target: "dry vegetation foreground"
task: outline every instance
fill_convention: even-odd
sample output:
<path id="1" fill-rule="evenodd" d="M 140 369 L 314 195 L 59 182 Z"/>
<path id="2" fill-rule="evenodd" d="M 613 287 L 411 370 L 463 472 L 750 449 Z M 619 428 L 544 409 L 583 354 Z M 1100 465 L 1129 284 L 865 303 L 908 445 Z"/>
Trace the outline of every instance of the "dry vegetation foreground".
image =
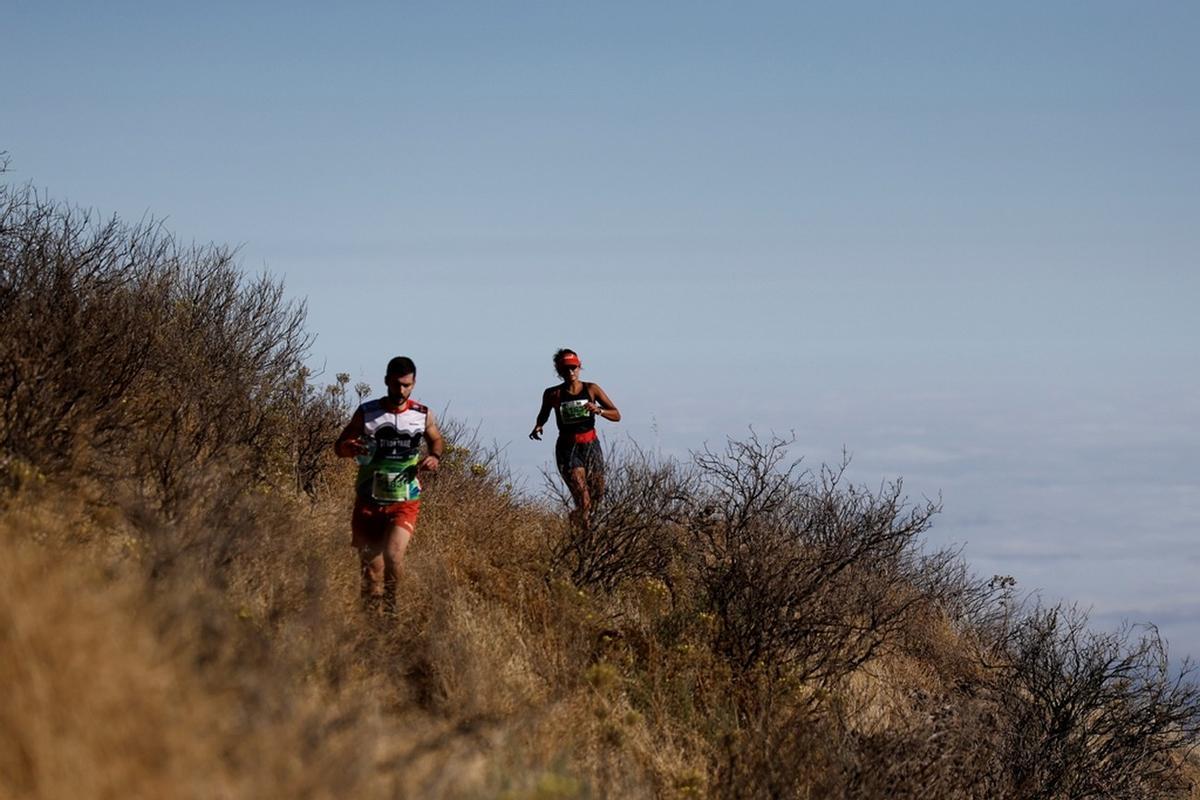
<path id="1" fill-rule="evenodd" d="M 838 468 L 804 471 L 788 458 L 784 441 L 751 437 L 679 464 L 628 448 L 611 459 L 610 491 L 587 532 L 569 527 L 553 502 L 515 495 L 497 455 L 451 425 L 449 457 L 429 487 L 394 616 L 368 616 L 359 609 L 357 563 L 348 543 L 349 465 L 332 460 L 329 447 L 352 402 L 345 377 L 322 389 L 303 368 L 303 314 L 270 278 L 246 279 L 223 248 L 182 247 L 156 227 L 100 223 L 22 189 L 0 189 L 0 798 L 196 797 L 514 798 L 1197 798 L 1192 753 L 1200 735 L 1200 691 L 1172 669 L 1153 629 L 1097 634 L 1074 610 L 1016 603 L 1010 579 L 975 580 L 955 554 L 921 549 L 937 505 L 907 502 L 898 484 L 871 490 L 846 484 Z"/>
<path id="2" fill-rule="evenodd" d="M 1058 610 L 1028 612 L 1020 622 L 1006 620 L 1004 598 L 971 583 L 947 557 L 900 556 L 874 575 L 848 550 L 835 548 L 846 580 L 814 540 L 790 552 L 723 552 L 710 544 L 692 564 L 688 547 L 702 548 L 678 522 L 650 515 L 657 527 L 606 556 L 612 590 L 578 578 L 598 549 L 544 508 L 506 496 L 502 482 L 461 449 L 431 489 L 394 618 L 365 616 L 358 607 L 356 560 L 347 545 L 345 498 L 314 502 L 297 493 L 258 492 L 169 521 L 145 508 L 102 502 L 94 487 L 67 491 L 30 473 L 11 476 L 0 525 L 0 796 L 18 798 L 149 797 L 1189 797 L 1182 760 L 1195 738 L 1195 691 L 1170 681 L 1152 639 L 1124 643 L 1090 635 Z M 670 472 L 637 456 L 622 461 L 624 471 Z M 608 543 L 630 533 L 610 516 Z"/>

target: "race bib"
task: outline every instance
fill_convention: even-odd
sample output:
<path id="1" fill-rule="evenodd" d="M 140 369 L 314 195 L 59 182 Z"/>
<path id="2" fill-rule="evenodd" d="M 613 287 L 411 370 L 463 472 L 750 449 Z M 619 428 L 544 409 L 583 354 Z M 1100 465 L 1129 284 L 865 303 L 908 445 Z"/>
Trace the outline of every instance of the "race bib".
<path id="1" fill-rule="evenodd" d="M 411 470 L 393 472 L 380 469 L 374 472 L 372 483 L 372 498 L 378 501 L 389 502 L 400 502 L 418 499 L 420 494 L 420 488 L 419 483 Z"/>
<path id="2" fill-rule="evenodd" d="M 561 418 L 566 423 L 578 422 L 589 417 L 591 413 L 586 406 L 590 401 L 585 398 L 562 402 L 559 407 Z"/>

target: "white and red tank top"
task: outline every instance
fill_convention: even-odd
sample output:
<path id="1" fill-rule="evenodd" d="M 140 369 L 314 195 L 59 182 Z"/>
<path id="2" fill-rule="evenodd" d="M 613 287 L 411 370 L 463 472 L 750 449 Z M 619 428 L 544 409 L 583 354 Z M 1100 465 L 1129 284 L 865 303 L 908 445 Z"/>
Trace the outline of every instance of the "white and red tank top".
<path id="1" fill-rule="evenodd" d="M 397 410 L 390 410 L 384 397 L 363 403 L 359 408 L 363 418 L 363 433 L 371 453 L 371 460 L 359 467 L 356 485 L 360 499 L 382 504 L 415 500 L 420 497 L 420 486 L 417 476 L 417 466 L 420 460 L 420 446 L 424 437 L 428 412 L 428 407 L 409 399 Z"/>

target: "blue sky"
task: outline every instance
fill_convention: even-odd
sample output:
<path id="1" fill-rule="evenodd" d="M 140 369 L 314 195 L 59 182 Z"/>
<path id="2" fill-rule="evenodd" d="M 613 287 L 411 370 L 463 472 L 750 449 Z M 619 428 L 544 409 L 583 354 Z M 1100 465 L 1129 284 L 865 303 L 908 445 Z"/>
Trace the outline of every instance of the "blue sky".
<path id="1" fill-rule="evenodd" d="M 656 3 L 220 4 L 178 8 L 148 3 L 77 4 L 8 0 L 1 32 L 0 147 L 11 155 L 12 179 L 42 186 L 53 196 L 134 219 L 153 213 L 183 238 L 239 244 L 246 269 L 271 271 L 308 302 L 314 365 L 374 382 L 389 356 L 407 352 L 421 365 L 417 396 L 477 424 L 527 476 L 550 458 L 550 446 L 525 440 L 555 347 L 572 346 L 626 415 L 606 432 L 610 445 L 627 435 L 673 455 L 755 429 L 796 432 L 796 453 L 814 465 L 851 451 L 854 477 L 870 484 L 901 475 L 911 493 L 945 498 L 933 543 L 959 542 L 978 572 L 1014 574 L 1023 588 L 1083 602 L 1104 625 L 1125 618 L 1158 621 L 1178 652 L 1200 653 L 1200 370 L 1197 363 L 1200 230 L 1200 7 L 1193 3 Z"/>

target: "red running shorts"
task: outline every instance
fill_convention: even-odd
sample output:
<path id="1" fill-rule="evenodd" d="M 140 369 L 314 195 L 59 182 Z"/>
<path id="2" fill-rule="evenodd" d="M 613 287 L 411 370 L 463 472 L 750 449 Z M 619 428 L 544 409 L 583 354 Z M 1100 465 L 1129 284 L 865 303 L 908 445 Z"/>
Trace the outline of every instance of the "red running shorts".
<path id="1" fill-rule="evenodd" d="M 420 500 L 411 500 L 382 505 L 368 502 L 356 502 L 352 517 L 352 545 L 357 548 L 382 543 L 391 529 L 397 526 L 407 528 L 411 534 L 415 529 L 420 507 Z"/>

